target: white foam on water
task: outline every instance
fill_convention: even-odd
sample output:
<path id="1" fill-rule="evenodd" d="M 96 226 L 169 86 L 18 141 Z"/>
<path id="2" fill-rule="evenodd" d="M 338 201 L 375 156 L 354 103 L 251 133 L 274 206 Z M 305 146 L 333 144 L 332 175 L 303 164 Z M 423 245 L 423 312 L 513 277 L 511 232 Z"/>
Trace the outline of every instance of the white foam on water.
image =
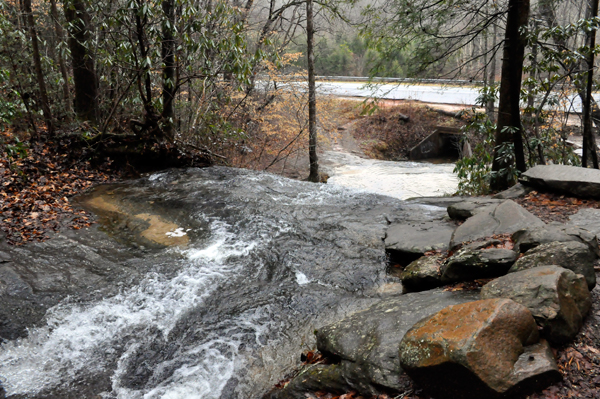
<path id="1" fill-rule="evenodd" d="M 230 226 L 223 222 L 213 221 L 211 227 L 213 240 L 204 248 L 186 250 L 188 260 L 176 276 L 169 279 L 157 273 L 149 273 L 139 285 L 125 290 L 116 296 L 88 305 L 64 301 L 47 312 L 47 325 L 30 331 L 28 337 L 4 344 L 0 350 L 0 380 L 8 395 L 18 394 L 29 395 L 72 381 L 77 375 L 101 371 L 117 355 L 114 348 L 119 343 L 123 345 L 135 345 L 127 342 L 127 337 L 135 338 L 149 329 L 159 329 L 165 338 L 180 317 L 217 289 L 220 283 L 242 266 L 239 262 L 226 262 L 231 257 L 245 256 L 256 247 L 256 242 L 241 240 L 229 230 Z M 204 367 L 215 368 L 206 371 L 205 380 L 199 375 L 197 381 L 204 380 L 214 392 L 219 391 L 233 368 L 232 361 L 219 362 L 219 353 L 206 348 L 206 352 L 212 364 L 208 365 L 204 362 L 179 368 L 173 378 L 180 376 L 180 386 L 186 385 L 185 381 L 195 379 L 190 375 Z M 177 396 L 177 389 L 172 391 L 165 386 L 163 394 L 153 394 L 147 397 L 183 398 L 204 397 L 189 395 Z M 131 347 L 122 355 L 127 357 Z M 236 346 L 235 339 L 230 345 Z M 130 398 L 126 395 L 118 397 Z"/>

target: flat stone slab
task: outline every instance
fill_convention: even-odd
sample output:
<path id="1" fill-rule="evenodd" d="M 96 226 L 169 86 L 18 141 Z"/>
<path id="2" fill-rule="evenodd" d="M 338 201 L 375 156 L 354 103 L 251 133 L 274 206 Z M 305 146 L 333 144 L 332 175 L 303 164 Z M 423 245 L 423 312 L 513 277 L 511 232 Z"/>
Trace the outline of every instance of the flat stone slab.
<path id="1" fill-rule="evenodd" d="M 464 201 L 449 205 L 447 208 L 448 215 L 453 219 L 458 220 L 464 220 L 469 218 L 480 212 L 490 205 L 495 205 L 500 203 L 504 200 L 497 199 L 485 198 L 475 198 L 473 199 L 469 199 Z"/>
<path id="2" fill-rule="evenodd" d="M 390 256 L 390 261 L 398 263 L 402 265 L 406 265 L 422 256 L 425 252 L 435 250 L 446 250 L 448 247 L 448 243 L 456 227 L 454 223 L 441 220 L 433 220 L 431 221 L 419 221 L 394 224 L 390 225 L 386 233 L 385 244 L 386 250 Z"/>
<path id="3" fill-rule="evenodd" d="M 549 224 L 543 226 L 531 227 L 525 228 L 515 232 L 511 237 L 514 243 L 515 250 L 524 253 L 540 245 L 553 242 L 580 242 L 586 244 L 593 253 L 600 257 L 600 252 L 596 235 L 588 230 L 577 226 L 554 224 Z"/>
<path id="4" fill-rule="evenodd" d="M 564 165 L 539 165 L 530 169 L 521 175 L 520 181 L 524 184 L 540 189 L 551 191 L 558 191 L 570 194 L 579 197 L 584 197 L 600 199 L 600 170 L 572 166 Z"/>
<path id="5" fill-rule="evenodd" d="M 595 209 L 589 208 L 587 209 L 580 209 L 576 214 L 569 216 L 569 220 L 568 224 L 582 228 L 587 230 L 596 235 L 596 236 L 600 235 L 600 209 Z"/>
<path id="6" fill-rule="evenodd" d="M 498 199 L 512 199 L 519 198 L 523 197 L 533 190 L 533 188 L 525 186 L 520 183 L 518 183 L 506 190 L 496 194 L 491 198 Z"/>
<path id="7" fill-rule="evenodd" d="M 453 232 L 449 247 L 452 249 L 463 243 L 471 241 L 475 241 L 498 234 L 512 234 L 519 230 L 527 227 L 544 226 L 544 222 L 510 199 L 498 204 L 498 205 L 487 207 L 481 212 L 468 219 Z"/>

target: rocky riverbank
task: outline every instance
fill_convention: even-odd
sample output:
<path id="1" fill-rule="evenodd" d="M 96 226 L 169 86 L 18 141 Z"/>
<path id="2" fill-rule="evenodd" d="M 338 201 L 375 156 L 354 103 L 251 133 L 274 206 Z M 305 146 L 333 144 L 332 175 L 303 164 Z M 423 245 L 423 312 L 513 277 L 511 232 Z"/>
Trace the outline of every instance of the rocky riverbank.
<path id="1" fill-rule="evenodd" d="M 522 197 L 532 189 L 514 189 L 493 199 L 449 201 L 448 214 L 457 219 L 467 219 L 456 227 L 443 218 L 422 224 L 406 223 L 392 224 L 387 232 L 386 247 L 396 267 L 392 269 L 403 281 L 405 292 L 420 291 L 375 304 L 370 308 L 317 331 L 317 348 L 332 360 L 330 365 L 307 366 L 294 378 L 265 397 L 274 398 L 334 397 L 344 394 L 350 397 L 414 397 L 415 388 L 438 398 L 525 397 L 597 397 L 598 340 L 595 333 L 591 338 L 593 344 L 580 347 L 582 341 L 590 343 L 590 337 L 579 333 L 583 326 L 588 334 L 597 319 L 598 303 L 591 304 L 597 294 L 590 294 L 596 284 L 596 269 L 599 255 L 596 226 L 600 225 L 600 211 L 585 209 L 572 216 L 567 224 L 547 224 L 506 197 Z M 600 172 L 586 171 L 590 176 L 579 178 L 578 169 L 569 167 L 537 167 L 524 176 L 524 182 L 538 189 L 559 189 L 562 195 L 586 194 L 593 197 L 600 180 Z M 562 363 L 567 356 L 575 356 L 578 372 L 582 363 L 589 373 L 577 386 L 572 385 L 571 358 L 568 365 Z M 406 374 L 417 383 L 407 383 Z M 480 284 L 468 286 L 470 280 Z M 592 308 L 592 315 L 583 323 Z M 446 286 L 443 290 L 430 288 Z"/>

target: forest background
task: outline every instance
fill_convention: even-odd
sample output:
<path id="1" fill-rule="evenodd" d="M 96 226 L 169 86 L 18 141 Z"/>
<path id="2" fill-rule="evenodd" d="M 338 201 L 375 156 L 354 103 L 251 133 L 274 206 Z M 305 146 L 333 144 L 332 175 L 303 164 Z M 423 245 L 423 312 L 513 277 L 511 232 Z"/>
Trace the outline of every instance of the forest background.
<path id="1" fill-rule="evenodd" d="M 288 161 L 308 151 L 310 125 L 306 71 L 312 58 L 316 75 L 379 77 L 460 79 L 481 87 L 480 106 L 465 114 L 464 140 L 469 142 L 474 154 L 461 159 L 457 164 L 461 192 L 473 194 L 509 186 L 530 165 L 549 163 L 582 164 L 567 141 L 574 128 L 568 124 L 575 103 L 582 104 L 577 113 L 584 138 L 583 165 L 598 167 L 592 119 L 600 115 L 591 94 L 598 87 L 593 75 L 598 48 L 594 36 L 599 25 L 597 0 L 549 0 L 431 0 L 323 1 L 301 0 L 63 0 L 1 0 L 0 5 L 0 148 L 2 154 L 3 196 L 21 191 L 40 167 L 26 164 L 33 151 L 71 159 L 70 167 L 86 164 L 84 170 L 106 166 L 136 172 L 171 166 L 214 163 L 265 170 L 285 170 Z M 317 104 L 317 128 L 320 133 L 337 128 L 327 117 L 341 105 L 331 98 L 320 98 Z M 307 57 L 307 4 L 314 5 L 314 57 Z M 378 113 L 377 102 L 364 102 L 358 113 Z"/>

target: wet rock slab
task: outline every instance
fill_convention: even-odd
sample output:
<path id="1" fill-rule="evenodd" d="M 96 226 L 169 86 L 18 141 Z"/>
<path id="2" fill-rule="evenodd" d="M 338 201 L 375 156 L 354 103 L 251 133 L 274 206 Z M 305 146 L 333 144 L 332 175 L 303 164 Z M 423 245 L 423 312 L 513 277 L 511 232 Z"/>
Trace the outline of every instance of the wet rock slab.
<path id="1" fill-rule="evenodd" d="M 385 247 L 390 257 L 390 261 L 406 265 L 422 256 L 425 252 L 435 250 L 444 250 L 448 248 L 448 243 L 456 227 L 454 223 L 439 219 L 435 220 L 420 221 L 397 223 L 390 225 L 387 231 L 385 241 Z"/>
<path id="2" fill-rule="evenodd" d="M 590 290 L 594 288 L 596 284 L 596 274 L 594 268 L 594 263 L 597 258 L 596 254 L 591 251 L 587 245 L 576 241 L 569 241 L 565 242 L 553 242 L 540 245 L 528 251 L 520 258 L 515 263 L 510 269 L 508 273 L 512 273 L 541 266 L 550 265 L 557 265 L 573 271 L 574 273 L 583 275 Z"/>
<path id="3" fill-rule="evenodd" d="M 521 229 L 528 227 L 545 226 L 544 222 L 511 200 L 507 200 L 497 205 L 487 207 L 481 212 L 468 219 L 456 229 L 451 238 L 450 248 L 454 248 L 465 242 L 478 240 L 498 234 L 511 234 Z"/>
<path id="4" fill-rule="evenodd" d="M 558 191 L 580 197 L 584 197 L 600 199 L 600 170 L 564 165 L 539 165 L 530 169 L 522 174 L 520 181 L 525 184 L 539 189 L 553 191 Z"/>
<path id="5" fill-rule="evenodd" d="M 545 388 L 551 383 L 559 381 L 561 377 L 549 347 L 543 341 L 539 343 L 538 329 L 533 317 L 527 308 L 509 299 L 489 299 L 448 307 L 419 322 L 407 332 L 400 345 L 400 362 L 403 369 L 422 388 L 436 398 L 471 399 L 508 397 Z"/>
<path id="6" fill-rule="evenodd" d="M 591 297 L 583 276 L 577 275 L 571 271 L 557 266 L 544 266 L 513 273 L 499 278 L 485 285 L 481 291 L 481 297 L 485 299 L 496 298 L 509 298 L 519 303 L 529 309 L 537 321 L 544 329 L 544 336 L 553 343 L 563 344 L 574 339 L 583 324 L 583 319 L 591 307 Z"/>

